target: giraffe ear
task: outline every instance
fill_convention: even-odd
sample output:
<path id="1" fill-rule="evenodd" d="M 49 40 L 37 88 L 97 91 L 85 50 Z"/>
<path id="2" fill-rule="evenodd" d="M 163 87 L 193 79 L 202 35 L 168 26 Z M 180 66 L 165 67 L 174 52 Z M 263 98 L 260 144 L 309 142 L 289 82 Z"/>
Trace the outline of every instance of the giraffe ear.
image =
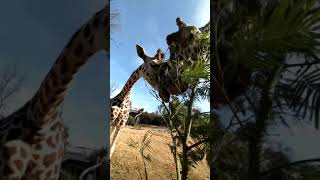
<path id="1" fill-rule="evenodd" d="M 210 28 L 210 20 L 206 25 L 198 29 L 202 32 L 209 32 Z"/>
<path id="2" fill-rule="evenodd" d="M 166 39 L 167 43 L 167 45 L 170 45 L 177 40 L 177 37 L 178 33 L 176 32 L 174 33 L 170 33 L 172 34 L 167 35 Z"/>
<path id="3" fill-rule="evenodd" d="M 145 62 L 147 60 L 147 56 L 144 50 L 140 45 L 136 44 L 136 48 L 138 56 L 144 60 Z"/>

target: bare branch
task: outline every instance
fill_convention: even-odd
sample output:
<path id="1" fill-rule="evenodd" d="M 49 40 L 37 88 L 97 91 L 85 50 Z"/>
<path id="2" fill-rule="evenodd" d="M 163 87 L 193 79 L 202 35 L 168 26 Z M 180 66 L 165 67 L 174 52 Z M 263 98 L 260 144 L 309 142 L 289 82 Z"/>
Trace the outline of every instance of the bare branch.
<path id="1" fill-rule="evenodd" d="M 311 65 L 320 64 L 320 62 L 318 61 L 314 61 L 316 62 L 309 62 L 303 63 L 289 64 L 284 65 L 284 68 L 292 68 L 296 67 L 307 66 Z"/>
<path id="2" fill-rule="evenodd" d="M 22 83 L 24 79 L 22 75 L 19 74 L 16 67 L 11 68 L 7 67 L 0 73 L 0 111 L 3 111 L 7 104 L 9 99 L 16 93 L 20 90 L 21 86 Z M 2 113 L 4 112 L 0 112 L 0 114 Z"/>
<path id="3" fill-rule="evenodd" d="M 191 150 L 192 148 L 197 147 L 197 146 L 202 144 L 208 141 L 210 139 L 208 138 L 201 140 L 196 143 L 193 144 L 187 148 L 187 151 Z"/>
<path id="4" fill-rule="evenodd" d="M 292 167 L 290 166 L 295 166 L 304 164 L 308 163 L 317 162 L 319 163 L 320 162 L 320 158 L 312 158 L 314 159 L 309 159 L 296 161 L 284 164 L 280 166 L 273 168 L 270 169 L 262 172 L 260 173 L 263 177 L 264 176 L 274 171 L 282 169 Z"/>

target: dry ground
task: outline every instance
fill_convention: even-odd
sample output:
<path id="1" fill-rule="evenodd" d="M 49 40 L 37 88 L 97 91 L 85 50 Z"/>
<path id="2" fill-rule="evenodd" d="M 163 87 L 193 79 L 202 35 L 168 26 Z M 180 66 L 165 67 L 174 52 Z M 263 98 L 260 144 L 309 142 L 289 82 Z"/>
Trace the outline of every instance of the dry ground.
<path id="1" fill-rule="evenodd" d="M 145 176 L 143 160 L 141 155 L 139 151 L 141 146 L 142 140 L 144 136 L 149 130 L 151 135 L 152 134 L 151 138 L 150 149 L 145 150 L 145 154 L 150 155 L 150 161 L 146 160 L 146 165 L 148 177 L 149 180 L 172 180 L 176 179 L 175 164 L 170 149 L 169 144 L 171 144 L 171 136 L 166 128 L 154 126 L 136 127 L 127 126 L 122 131 L 116 146 L 113 156 L 111 160 L 111 179 L 124 180 L 146 180 Z M 209 179 L 209 169 L 206 161 L 204 160 L 199 162 L 196 168 L 192 168 L 189 174 L 189 178 L 193 180 L 205 180 Z"/>

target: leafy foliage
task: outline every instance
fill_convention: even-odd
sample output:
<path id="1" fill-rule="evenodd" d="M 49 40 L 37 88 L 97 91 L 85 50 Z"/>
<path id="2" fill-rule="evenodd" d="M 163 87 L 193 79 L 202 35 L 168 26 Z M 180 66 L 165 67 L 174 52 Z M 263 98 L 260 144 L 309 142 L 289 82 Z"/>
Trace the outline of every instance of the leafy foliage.
<path id="1" fill-rule="evenodd" d="M 225 103 L 229 105 L 235 115 L 244 115 L 244 111 L 252 117 L 249 121 L 243 123 L 252 123 L 252 120 L 256 120 L 264 121 L 260 129 L 257 128 L 257 121 L 253 122 L 253 136 L 257 136 L 261 134 L 266 135 L 266 130 L 269 125 L 279 120 L 284 124 L 289 125 L 288 121 L 292 119 L 296 119 L 300 120 L 309 118 L 315 122 L 315 127 L 319 128 L 320 111 L 319 64 L 320 30 L 319 32 L 320 12 L 319 4 L 314 0 L 292 0 L 268 1 L 261 3 L 262 1 L 254 0 L 249 2 L 255 2 L 254 5 L 249 5 L 248 1 L 240 1 L 230 0 L 219 3 L 219 10 L 217 14 L 215 25 L 216 36 L 214 56 L 216 62 L 220 65 L 222 70 L 220 80 L 216 77 L 221 84 L 221 88 L 231 100 L 238 100 L 242 102 L 236 105 L 236 101 Z M 253 152 L 260 152 L 259 145 L 264 141 L 261 135 L 256 144 L 258 150 Z M 235 106 L 243 106 L 243 112 L 235 111 Z M 272 97 L 271 101 L 260 101 L 263 97 Z M 259 112 L 266 112 L 264 118 L 258 117 Z M 273 73 L 276 69 L 280 69 L 280 75 Z M 265 110 L 269 108 L 269 104 L 272 110 L 271 114 Z M 216 171 L 225 172 L 227 170 L 219 169 Z M 271 85 L 276 84 L 275 90 Z M 249 163 L 251 154 L 248 154 Z"/>
<path id="2" fill-rule="evenodd" d="M 165 122 L 164 124 L 162 117 L 160 115 L 153 113 L 144 112 L 140 115 L 139 119 L 140 117 L 140 119 L 139 123 L 142 124 L 152 125 L 159 126 L 165 126 Z"/>
<path id="3" fill-rule="evenodd" d="M 320 12 L 315 0 L 303 0 L 299 1 L 291 0 L 282 0 L 271 8 L 265 8 L 253 14 L 249 15 L 243 10 L 235 8 L 231 10 L 227 8 L 231 22 L 226 23 L 224 27 L 219 30 L 218 43 L 218 47 L 225 49 L 217 56 L 222 60 L 228 60 L 229 63 L 243 65 L 254 74 L 254 72 L 262 72 L 265 77 L 269 76 L 271 71 L 274 67 L 283 66 L 282 70 L 282 74 L 279 78 L 275 96 L 274 97 L 274 115 L 278 112 L 284 113 L 287 115 L 293 115 L 302 119 L 307 117 L 315 122 L 315 128 L 319 127 L 320 110 L 319 89 L 319 66 L 320 62 L 318 57 L 320 32 L 319 33 Z M 256 87 L 263 88 L 264 81 L 262 78 L 262 82 L 254 82 Z M 232 26 L 235 30 L 231 31 Z M 230 3 L 235 3 L 231 0 Z M 225 53 L 228 53 L 227 57 Z"/>

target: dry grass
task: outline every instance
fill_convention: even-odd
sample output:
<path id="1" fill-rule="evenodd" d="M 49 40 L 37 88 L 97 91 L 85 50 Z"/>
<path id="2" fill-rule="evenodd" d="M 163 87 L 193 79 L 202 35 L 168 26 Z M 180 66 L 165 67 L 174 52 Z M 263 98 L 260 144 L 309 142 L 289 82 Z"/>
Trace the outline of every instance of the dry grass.
<path id="1" fill-rule="evenodd" d="M 175 165 L 170 149 L 169 144 L 171 144 L 171 137 L 167 129 L 162 127 L 153 126 L 143 127 L 132 127 L 128 126 L 122 130 L 121 134 L 117 143 L 115 151 L 111 160 L 111 179 L 124 180 L 130 179 L 131 180 L 145 180 L 145 176 L 144 169 L 143 160 L 139 151 L 143 137 L 148 131 L 152 134 L 151 138 L 150 149 L 146 149 L 145 152 L 146 155 L 150 154 L 150 161 L 146 160 L 146 165 L 148 176 L 150 180 L 172 180 L 176 179 Z M 191 167 L 191 170 L 189 174 L 190 179 L 195 180 L 205 180 L 209 179 L 209 169 L 207 164 L 205 160 L 199 163 L 195 169 Z"/>

